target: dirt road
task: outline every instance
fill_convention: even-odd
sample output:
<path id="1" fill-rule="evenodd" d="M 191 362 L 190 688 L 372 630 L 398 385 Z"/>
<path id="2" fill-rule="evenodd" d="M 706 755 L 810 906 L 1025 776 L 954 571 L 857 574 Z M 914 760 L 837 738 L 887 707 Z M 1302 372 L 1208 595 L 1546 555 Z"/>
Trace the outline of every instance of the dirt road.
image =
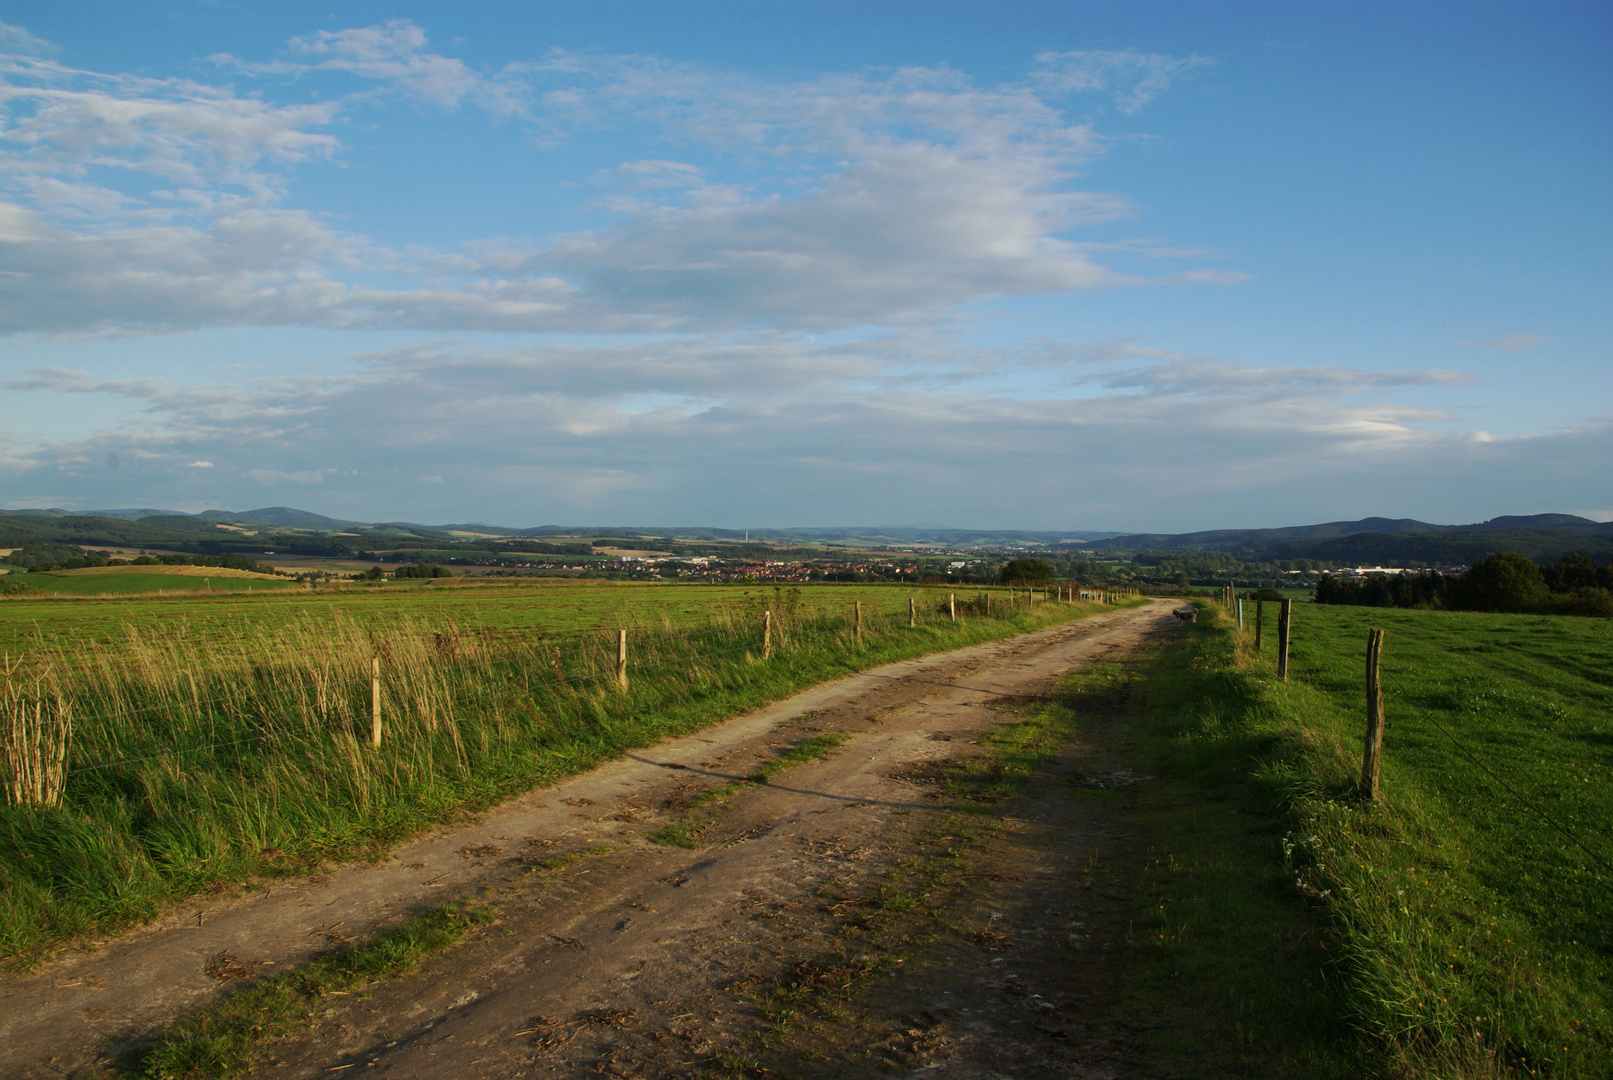
<path id="1" fill-rule="evenodd" d="M 191 903 L 162 923 L 0 984 L 0 1076 L 24 1078 L 73 1076 L 223 991 L 218 956 L 228 953 L 228 973 L 277 970 L 430 906 L 478 891 L 496 902 L 500 921 L 469 943 L 340 1006 L 302 1042 L 273 1047 L 260 1071 L 277 1077 L 326 1076 L 352 1068 L 399 1077 L 678 1075 L 733 1053 L 757 1022 L 741 991 L 783 976 L 830 945 L 841 924 L 814 899 L 826 887 L 885 874 L 918 839 L 938 807 L 923 785 L 927 768 L 974 752 L 978 733 L 1004 719 L 991 705 L 1039 693 L 1066 670 L 1129 653 L 1176 622 L 1162 602 L 850 676 L 684 739 L 670 741 L 411 842 L 384 861 Z M 838 749 L 698 811 L 692 849 L 647 842 L 650 833 L 689 818 L 700 794 L 739 780 L 792 745 L 831 732 L 847 737 Z M 985 1067 L 986 1042 L 959 1034 L 946 1041 L 948 1076 L 1003 1075 Z M 557 871 L 553 855 L 591 854 Z M 1072 1061 L 1060 1075 L 1099 1075 Z"/>

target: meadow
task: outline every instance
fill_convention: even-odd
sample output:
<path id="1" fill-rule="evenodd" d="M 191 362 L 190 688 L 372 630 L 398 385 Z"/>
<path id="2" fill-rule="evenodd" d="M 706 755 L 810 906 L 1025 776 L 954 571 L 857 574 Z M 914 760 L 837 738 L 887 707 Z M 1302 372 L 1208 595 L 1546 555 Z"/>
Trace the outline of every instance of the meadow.
<path id="1" fill-rule="evenodd" d="M 0 600 L 0 650 L 15 656 L 46 646 L 112 646 L 123 640 L 132 625 L 146 632 L 180 635 L 201 642 L 253 628 L 265 630 L 307 617 L 339 613 L 361 621 L 384 621 L 399 616 L 429 618 L 485 628 L 570 633 L 630 627 L 700 624 L 730 608 L 752 606 L 756 597 L 774 595 L 773 586 L 622 582 L 568 579 L 487 580 L 483 579 L 441 579 L 362 585 L 323 586 L 311 591 L 298 587 L 267 593 L 228 595 L 193 592 L 164 595 L 102 595 L 67 597 L 19 597 Z M 909 595 L 941 604 L 948 592 L 956 592 L 961 602 L 983 593 L 975 589 L 817 584 L 798 590 L 796 604 L 804 611 L 839 612 L 861 598 L 872 611 L 903 612 Z M 1006 590 L 992 589 L 995 603 L 1006 603 Z"/>
<path id="2" fill-rule="evenodd" d="M 225 568 L 186 566 L 109 566 L 12 575 L 6 575 L 0 582 L 8 580 L 25 585 L 30 592 L 50 596 L 79 596 L 88 597 L 145 595 L 162 593 L 203 594 L 290 590 L 300 588 L 296 581 Z"/>
<path id="3" fill-rule="evenodd" d="M 1217 605 L 1210 605 L 1176 659 L 1150 677 L 1158 737 L 1142 742 L 1161 771 L 1196 778 L 1195 827 L 1160 826 L 1171 840 L 1178 881 L 1158 873 L 1161 964 L 1183 971 L 1193 950 L 1232 987 L 1240 1033 L 1292 1015 L 1301 1002 L 1261 1002 L 1260 980 L 1242 973 L 1257 931 L 1239 911 L 1272 904 L 1243 886 L 1268 876 L 1267 866 L 1286 868 L 1284 892 L 1306 898 L 1311 913 L 1287 912 L 1262 947 L 1310 949 L 1294 962 L 1322 964 L 1313 1025 L 1321 1032 L 1332 1009 L 1362 1038 L 1361 1054 L 1387 1076 L 1613 1076 L 1613 733 L 1613 621 L 1581 618 L 1296 605 L 1289 682 L 1275 678 L 1275 605 L 1267 604 L 1263 649 Z M 1375 803 L 1357 792 L 1365 724 L 1366 631 L 1375 626 L 1387 632 L 1382 664 L 1387 716 L 1381 796 Z M 1313 1044 L 1314 1062 L 1269 1070 L 1272 1075 L 1351 1075 L 1325 1039 Z M 1216 813 L 1225 817 L 1221 841 L 1205 841 Z M 1215 937 L 1240 944 L 1215 960 Z M 1327 932 L 1319 939 L 1302 928 L 1318 916 Z"/>
<path id="4" fill-rule="evenodd" d="M 882 662 L 1009 635 L 1099 610 L 1094 604 L 1011 603 L 999 592 L 988 617 L 982 596 L 961 596 L 957 622 L 946 611 L 947 591 L 853 585 L 782 589 L 565 583 L 480 587 L 402 586 L 281 595 L 4 602 L 12 642 L 5 692 L 9 772 L 34 776 L 44 804 L 0 807 L 0 958 L 26 963 L 63 938 L 102 932 L 151 916 L 164 903 L 215 885 L 306 871 L 325 860 L 374 854 L 412 833 L 671 735 L 687 732 L 830 678 Z M 384 737 L 371 746 L 371 660 L 379 661 Z M 616 686 L 617 627 L 630 628 L 629 685 Z M 916 596 L 916 625 L 908 625 L 908 598 Z M 860 631 L 850 608 L 862 602 Z"/>

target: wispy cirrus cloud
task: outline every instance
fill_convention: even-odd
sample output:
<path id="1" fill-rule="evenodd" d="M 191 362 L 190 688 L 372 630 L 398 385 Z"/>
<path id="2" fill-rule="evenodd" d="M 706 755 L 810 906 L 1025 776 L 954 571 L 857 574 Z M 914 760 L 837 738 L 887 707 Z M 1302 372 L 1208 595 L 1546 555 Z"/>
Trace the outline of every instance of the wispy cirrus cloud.
<path id="1" fill-rule="evenodd" d="M 248 61 L 222 52 L 208 58 L 215 64 L 249 74 L 301 76 L 316 71 L 342 72 L 392 86 L 421 102 L 454 110 L 469 101 L 501 117 L 525 113 L 526 85 L 512 73 L 488 75 L 474 70 L 462 60 L 428 50 L 427 32 L 408 19 L 397 19 L 381 24 L 330 31 L 294 38 L 288 44 L 290 53 L 306 60 Z"/>
<path id="2" fill-rule="evenodd" d="M 1214 64 L 1209 58 L 1197 55 L 1182 57 L 1128 50 L 1045 52 L 1036 58 L 1043 67 L 1035 76 L 1036 85 L 1052 93 L 1103 92 L 1111 94 L 1116 105 L 1124 113 L 1135 113 L 1170 89 L 1175 82 Z"/>
<path id="3" fill-rule="evenodd" d="M 42 55 L 58 51 L 55 44 L 37 37 L 30 33 L 24 28 L 0 22 L 0 52 L 27 55 Z"/>
<path id="4" fill-rule="evenodd" d="M 186 79 L 161 79 L 84 71 L 32 56 L 0 55 L 0 184 L 33 197 L 47 211 L 60 196 L 51 183 L 85 184 L 90 176 L 104 173 L 153 176 L 180 186 L 157 192 L 143 186 L 139 205 L 151 212 L 202 209 L 222 199 L 278 198 L 285 188 L 274 166 L 328 157 L 338 145 L 334 136 L 309 129 L 329 125 L 339 109 L 335 102 L 275 105 Z M 104 206 L 128 208 L 137 204 L 133 194 L 109 187 Z"/>

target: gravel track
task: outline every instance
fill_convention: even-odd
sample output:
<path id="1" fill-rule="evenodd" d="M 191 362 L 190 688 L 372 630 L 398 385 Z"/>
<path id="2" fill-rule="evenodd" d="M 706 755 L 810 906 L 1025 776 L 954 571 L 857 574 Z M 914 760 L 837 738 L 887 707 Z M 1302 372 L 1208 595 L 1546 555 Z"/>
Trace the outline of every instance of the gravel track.
<path id="1" fill-rule="evenodd" d="M 278 1077 L 328 1076 L 349 1070 L 400 1077 L 597 1075 L 631 1045 L 635 1074 L 673 1074 L 729 1045 L 746 1021 L 721 1005 L 737 980 L 773 978 L 784 958 L 827 942 L 833 920 L 780 915 L 814 908 L 809 898 L 825 883 L 890 863 L 936 804 L 913 779 L 929 764 L 971 753 L 978 733 L 1004 719 L 990 705 L 1036 695 L 1067 670 L 1131 653 L 1175 623 L 1162 601 L 848 676 L 685 738 L 668 741 L 413 840 L 378 863 L 346 865 L 312 877 L 188 901 L 160 922 L 0 983 L 0 1075 L 27 1080 L 78 1075 L 229 988 L 209 961 L 230 953 L 230 972 L 279 970 L 437 904 L 480 891 L 498 901 L 501 922 L 468 944 L 430 959 L 422 972 L 385 983 L 332 1014 L 310 1038 L 273 1048 L 260 1072 Z M 743 789 L 717 809 L 697 851 L 646 842 L 649 833 L 682 815 L 694 794 L 744 777 L 788 746 L 826 731 L 848 736 L 835 752 Z M 538 859 L 609 847 L 560 871 L 533 872 Z"/>

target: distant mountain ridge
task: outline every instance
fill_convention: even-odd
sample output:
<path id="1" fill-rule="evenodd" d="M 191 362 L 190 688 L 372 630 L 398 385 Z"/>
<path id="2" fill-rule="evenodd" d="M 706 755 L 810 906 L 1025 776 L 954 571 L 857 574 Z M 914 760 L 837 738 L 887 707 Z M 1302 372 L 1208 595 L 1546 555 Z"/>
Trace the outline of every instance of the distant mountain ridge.
<path id="1" fill-rule="evenodd" d="M 1224 553 L 1252 560 L 1312 559 L 1372 565 L 1465 565 L 1500 550 L 1515 550 L 1532 558 L 1549 560 L 1573 553 L 1588 554 L 1602 562 L 1613 556 L 1613 523 L 1601 523 L 1573 515 L 1543 514 L 1522 516 L 1505 516 L 1467 525 L 1438 525 L 1411 519 L 1370 518 L 1282 528 L 1208 531 L 1180 534 L 1135 534 L 1114 537 L 1101 543 L 1104 550 L 1117 552 Z"/>
<path id="2" fill-rule="evenodd" d="M 232 512 L 220 510 L 208 510 L 193 516 L 235 524 L 246 524 L 282 528 L 312 528 L 341 529 L 362 526 L 366 523 L 336 519 L 315 513 L 282 506 L 277 506 L 242 512 Z"/>
<path id="3" fill-rule="evenodd" d="M 143 546 L 212 551 L 298 550 L 310 554 L 444 544 L 463 545 L 468 532 L 503 540 L 573 537 L 668 538 L 709 541 L 880 546 L 936 545 L 951 548 L 1036 546 L 1065 551 L 1093 551 L 1111 555 L 1219 553 L 1254 561 L 1308 559 L 1371 565 L 1464 565 L 1499 550 L 1513 550 L 1544 561 L 1579 552 L 1604 562 L 1613 557 L 1613 525 L 1567 514 L 1511 515 L 1465 525 L 1438 525 L 1414 519 L 1377 517 L 1279 528 L 1209 530 L 1178 534 L 1152 533 L 1123 534 L 1104 530 L 991 530 L 920 526 L 823 527 L 749 530 L 708 527 L 546 526 L 515 528 L 479 523 L 433 526 L 404 522 L 363 523 L 281 506 L 236 512 L 213 509 L 194 514 L 152 509 L 125 509 L 78 513 L 57 508 L 0 511 L 0 546 L 61 542 L 83 546 Z"/>

